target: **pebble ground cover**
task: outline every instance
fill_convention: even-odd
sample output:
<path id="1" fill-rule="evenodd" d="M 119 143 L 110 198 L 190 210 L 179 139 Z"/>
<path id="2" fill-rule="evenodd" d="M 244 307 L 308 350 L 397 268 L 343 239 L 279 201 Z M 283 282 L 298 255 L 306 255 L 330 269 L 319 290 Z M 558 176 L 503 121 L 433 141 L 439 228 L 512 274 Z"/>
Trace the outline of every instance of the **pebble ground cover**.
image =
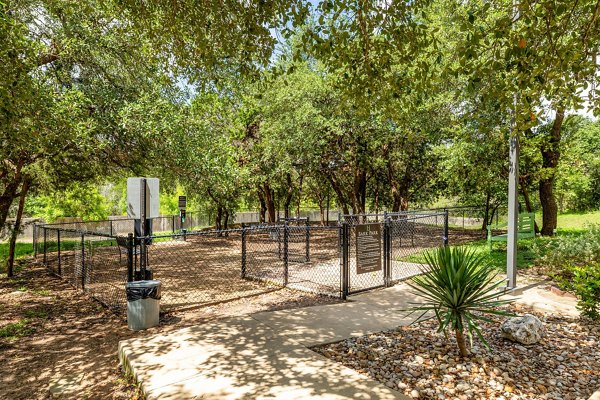
<path id="1" fill-rule="evenodd" d="M 472 354 L 469 358 L 460 359 L 454 338 L 450 334 L 446 340 L 443 334 L 436 332 L 436 323 L 432 320 L 394 330 L 371 334 L 315 348 L 314 350 L 331 359 L 335 360 L 415 399 L 587 399 L 600 385 L 600 325 L 558 316 L 538 316 L 545 325 L 545 334 L 541 341 L 533 345 L 525 346 L 501 338 L 499 329 L 502 318 L 497 318 L 495 323 L 483 323 L 483 329 L 491 350 L 486 349 L 480 341 L 474 340 Z"/>

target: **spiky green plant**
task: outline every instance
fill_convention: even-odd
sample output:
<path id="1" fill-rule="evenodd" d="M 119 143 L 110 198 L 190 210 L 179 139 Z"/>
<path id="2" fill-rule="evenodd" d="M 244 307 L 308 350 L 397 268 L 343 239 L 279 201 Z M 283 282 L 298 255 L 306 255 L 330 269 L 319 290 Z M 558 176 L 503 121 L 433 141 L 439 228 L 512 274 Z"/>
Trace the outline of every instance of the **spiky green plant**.
<path id="1" fill-rule="evenodd" d="M 410 303 L 415 305 L 409 309 L 410 313 L 423 312 L 413 323 L 430 319 L 436 318 L 439 324 L 438 332 L 443 332 L 447 338 L 448 330 L 454 330 L 458 347 L 462 357 L 468 356 L 465 338 L 465 327 L 472 347 L 473 334 L 478 336 L 488 349 L 488 344 L 482 334 L 480 321 L 492 321 L 485 315 L 510 315 L 506 312 L 497 308 L 512 301 L 499 299 L 500 292 L 496 289 L 505 282 L 496 280 L 496 274 L 492 265 L 485 263 L 485 255 L 477 255 L 474 251 L 461 247 L 442 247 L 433 251 L 425 253 L 425 259 L 428 266 L 422 275 L 413 277 L 408 283 L 425 302 L 419 303 Z"/>

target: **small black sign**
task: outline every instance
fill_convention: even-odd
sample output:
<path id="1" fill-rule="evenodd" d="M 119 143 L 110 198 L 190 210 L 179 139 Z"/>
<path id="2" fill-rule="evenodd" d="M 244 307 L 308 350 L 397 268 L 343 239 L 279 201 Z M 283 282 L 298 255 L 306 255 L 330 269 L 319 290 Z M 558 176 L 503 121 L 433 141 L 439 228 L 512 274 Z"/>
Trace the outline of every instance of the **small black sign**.
<path id="1" fill-rule="evenodd" d="M 179 206 L 178 206 L 180 210 L 182 210 L 186 209 L 186 202 L 187 204 L 186 196 L 179 196 L 179 200 L 178 202 Z"/>
<path id="2" fill-rule="evenodd" d="M 355 229 L 356 237 L 356 262 L 357 274 L 360 274 L 382 270 L 381 255 L 381 225 L 378 223 L 371 224 L 357 225 Z"/>

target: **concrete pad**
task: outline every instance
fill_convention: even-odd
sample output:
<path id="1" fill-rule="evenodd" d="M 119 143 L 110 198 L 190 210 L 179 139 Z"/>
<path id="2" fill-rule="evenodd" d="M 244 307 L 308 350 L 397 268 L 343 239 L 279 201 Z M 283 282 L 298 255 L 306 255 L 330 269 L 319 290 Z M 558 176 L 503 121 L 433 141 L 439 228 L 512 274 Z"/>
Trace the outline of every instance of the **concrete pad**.
<path id="1" fill-rule="evenodd" d="M 515 303 L 531 308 L 536 311 L 544 314 L 553 315 L 561 315 L 576 318 L 580 316 L 580 312 L 576 309 L 577 302 L 576 298 L 558 295 L 554 293 L 542 286 L 544 282 L 540 282 L 540 286 L 533 286 L 524 289 L 522 293 L 515 297 Z M 511 298 L 510 294 L 507 298 Z"/>
<path id="2" fill-rule="evenodd" d="M 312 346 L 339 341 L 348 338 L 385 330 L 395 329 L 399 326 L 408 325 L 415 319 L 416 315 L 407 316 L 407 312 L 403 311 L 411 306 L 411 302 L 420 302 L 419 298 L 412 294 L 410 288 L 405 283 L 388 288 L 375 290 L 352 296 L 349 302 L 337 304 L 271 312 L 264 312 L 251 315 L 256 319 L 264 323 L 280 333 L 296 340 L 306 346 Z"/>
<path id="3" fill-rule="evenodd" d="M 134 374 L 148 399 L 290 399 L 407 399 L 398 392 L 390 389 L 340 364 L 321 356 L 264 324 L 250 317 L 241 317 L 184 329 L 165 335 L 158 335 L 147 338 L 131 339 L 119 343 L 119 356 L 124 368 Z"/>

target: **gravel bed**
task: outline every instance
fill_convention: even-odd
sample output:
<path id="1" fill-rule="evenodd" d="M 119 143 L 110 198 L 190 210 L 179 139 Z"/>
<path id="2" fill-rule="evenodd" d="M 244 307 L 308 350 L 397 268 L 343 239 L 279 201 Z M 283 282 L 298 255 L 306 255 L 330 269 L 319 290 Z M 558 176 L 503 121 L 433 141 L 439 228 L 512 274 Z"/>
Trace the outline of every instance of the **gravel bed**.
<path id="1" fill-rule="evenodd" d="M 503 318 L 497 318 L 494 324 L 484 324 L 484 334 L 491 348 L 487 349 L 476 339 L 470 358 L 460 359 L 453 335 L 446 340 L 443 334 L 435 332 L 436 324 L 431 320 L 414 325 L 346 340 L 312 349 L 323 355 L 337 361 L 413 398 L 431 399 L 587 399 L 596 390 L 600 388 L 600 326 L 562 317 L 536 315 L 544 322 L 545 336 L 537 344 L 525 346 L 500 338 L 499 328 Z"/>

